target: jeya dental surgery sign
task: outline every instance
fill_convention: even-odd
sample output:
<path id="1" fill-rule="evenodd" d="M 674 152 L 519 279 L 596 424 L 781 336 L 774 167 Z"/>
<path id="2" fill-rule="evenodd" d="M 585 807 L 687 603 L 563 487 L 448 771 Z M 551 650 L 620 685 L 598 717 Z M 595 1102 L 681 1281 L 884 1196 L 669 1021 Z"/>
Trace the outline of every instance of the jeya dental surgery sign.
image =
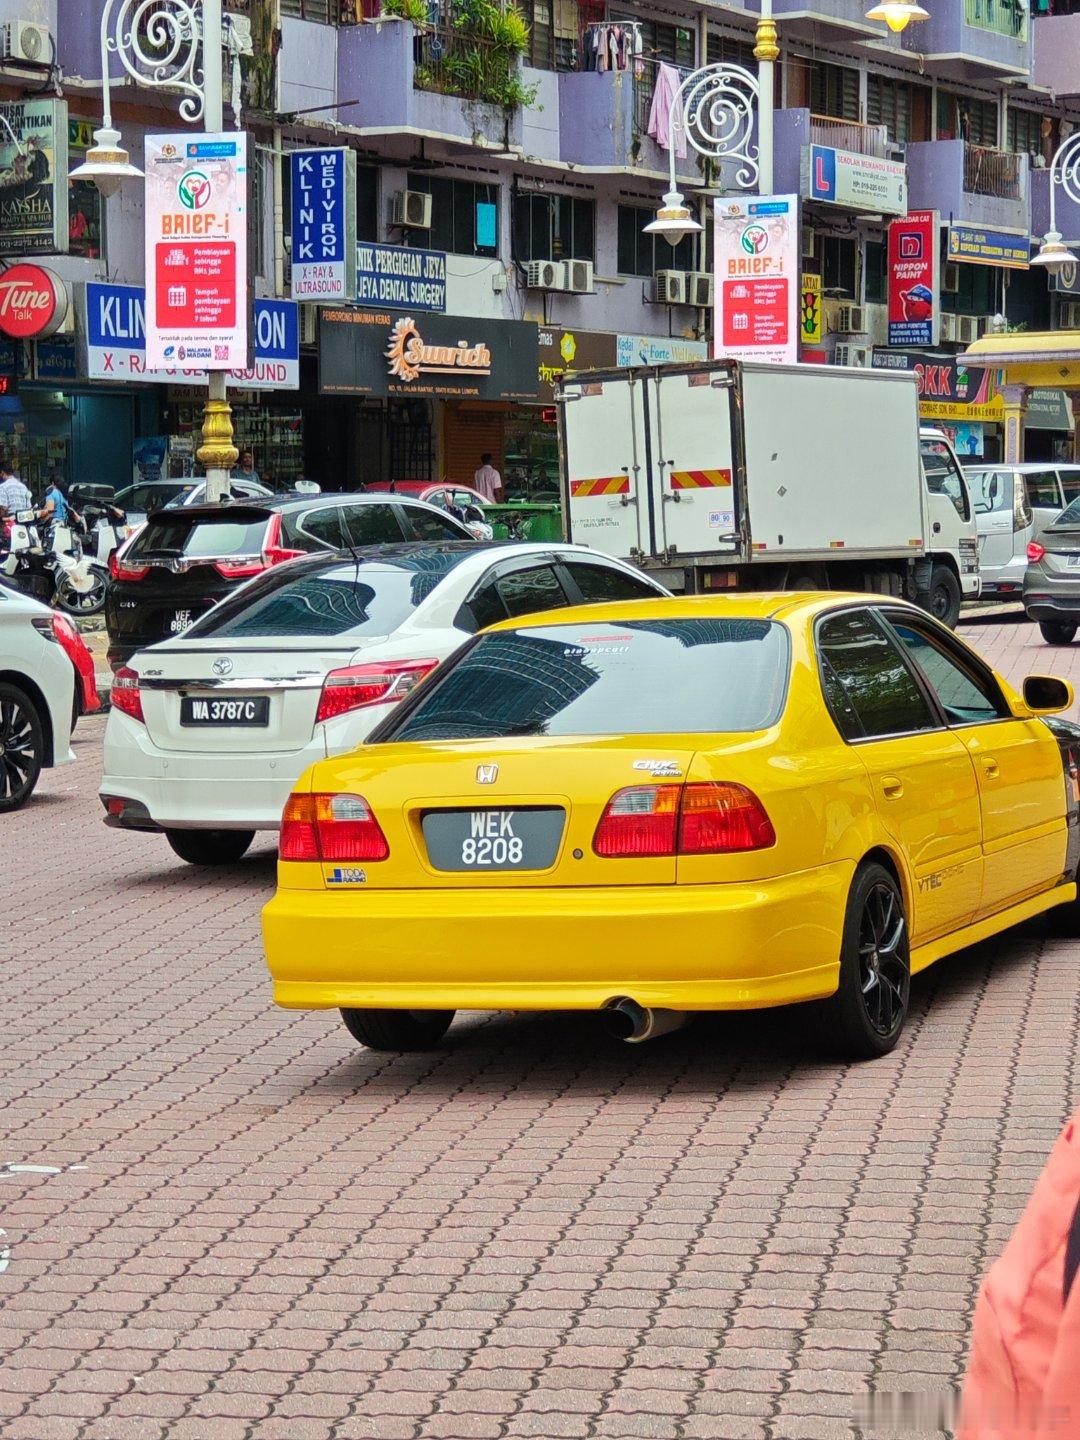
<path id="1" fill-rule="evenodd" d="M 798 355 L 799 327 L 799 225 L 796 195 L 753 198 L 723 197 L 715 201 L 715 275 L 714 358 L 737 357 L 780 363 L 796 362 Z"/>
<path id="2" fill-rule="evenodd" d="M 290 156 L 291 216 L 291 292 L 293 299 L 310 301 L 355 299 L 356 291 L 356 155 L 348 148 L 292 151 Z"/>
<path id="3" fill-rule="evenodd" d="M 190 366 L 204 370 L 231 370 L 248 366 L 247 201 L 247 136 L 241 132 L 215 134 L 146 136 L 145 146 L 146 194 L 145 266 L 148 279 L 145 316 L 147 368 L 154 370 Z"/>
<path id="4" fill-rule="evenodd" d="M 935 346 L 938 342 L 939 308 L 939 247 L 938 243 L 939 217 L 937 210 L 911 213 L 890 223 L 888 231 L 888 345 L 893 346 Z"/>
<path id="5" fill-rule="evenodd" d="M 206 374 L 198 367 L 176 366 L 156 371 L 147 369 L 145 325 L 145 292 L 143 287 L 89 282 L 76 293 L 79 310 L 80 373 L 84 378 L 128 382 L 196 382 Z M 255 300 L 254 305 L 254 365 L 229 371 L 226 382 L 232 387 L 256 390 L 296 390 L 299 386 L 299 320 L 297 303 L 286 300 Z"/>

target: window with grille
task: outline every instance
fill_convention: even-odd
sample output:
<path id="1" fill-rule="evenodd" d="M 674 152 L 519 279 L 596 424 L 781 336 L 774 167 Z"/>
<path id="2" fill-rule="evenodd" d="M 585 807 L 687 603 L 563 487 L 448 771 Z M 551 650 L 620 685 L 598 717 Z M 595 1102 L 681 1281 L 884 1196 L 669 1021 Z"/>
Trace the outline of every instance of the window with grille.
<path id="1" fill-rule="evenodd" d="M 996 102 L 939 90 L 937 112 L 938 139 L 962 139 L 971 144 L 995 149 L 998 141 L 998 113 Z"/>
<path id="2" fill-rule="evenodd" d="M 515 259 L 522 262 L 532 260 L 595 259 L 595 204 L 594 200 L 562 195 L 541 194 L 524 192 L 515 196 L 513 214 Z"/>
<path id="3" fill-rule="evenodd" d="M 525 58 L 532 67 L 562 71 L 577 69 L 581 25 L 579 7 L 576 0 L 524 0 L 522 7 L 530 26 L 530 44 Z"/>
<path id="4" fill-rule="evenodd" d="M 887 246 L 885 242 L 867 241 L 865 249 L 865 302 L 870 303 L 885 303 L 887 299 Z"/>
<path id="5" fill-rule="evenodd" d="M 757 62 L 754 56 L 754 43 L 710 32 L 708 36 L 707 49 L 707 64 L 724 63 L 735 64 L 747 69 L 753 74 L 757 74 Z"/>
<path id="6" fill-rule="evenodd" d="M 432 224 L 426 242 L 431 248 L 461 255 L 494 256 L 498 254 L 498 186 L 494 184 L 446 178 L 425 173 L 409 174 L 408 187 L 432 195 Z"/>
<path id="7" fill-rule="evenodd" d="M 280 15 L 327 24 L 338 24 L 341 13 L 342 0 L 280 0 Z"/>
<path id="8" fill-rule="evenodd" d="M 821 268 L 823 287 L 826 291 L 841 291 L 846 298 L 855 299 L 858 293 L 858 241 L 838 236 L 817 234 L 816 246 Z"/>
<path id="9" fill-rule="evenodd" d="M 1040 153 L 1042 147 L 1041 130 L 1043 116 L 1034 111 L 1010 108 L 1008 112 L 1007 127 L 1007 149 L 1014 153 Z"/>
<path id="10" fill-rule="evenodd" d="M 646 277 L 652 277 L 658 269 L 671 269 L 688 271 L 696 269 L 696 247 L 692 236 L 685 237 L 674 248 L 661 236 L 643 233 L 644 227 L 656 218 L 655 210 L 647 207 L 620 205 L 618 212 L 617 267 L 619 274 Z"/>
<path id="11" fill-rule="evenodd" d="M 812 113 L 820 116 L 855 121 L 859 121 L 859 72 L 855 70 L 832 64 L 814 64 L 810 72 L 810 108 Z"/>
<path id="12" fill-rule="evenodd" d="M 929 139 L 929 103 L 930 93 L 926 88 L 877 74 L 869 74 L 867 80 L 867 124 L 884 124 L 890 140 L 897 143 Z"/>
<path id="13" fill-rule="evenodd" d="M 644 56 L 670 63 L 681 68 L 692 68 L 695 63 L 694 33 L 692 29 L 649 20 L 642 20 L 637 16 L 621 12 L 610 16 L 613 21 L 636 21 L 642 38 L 642 52 Z"/>

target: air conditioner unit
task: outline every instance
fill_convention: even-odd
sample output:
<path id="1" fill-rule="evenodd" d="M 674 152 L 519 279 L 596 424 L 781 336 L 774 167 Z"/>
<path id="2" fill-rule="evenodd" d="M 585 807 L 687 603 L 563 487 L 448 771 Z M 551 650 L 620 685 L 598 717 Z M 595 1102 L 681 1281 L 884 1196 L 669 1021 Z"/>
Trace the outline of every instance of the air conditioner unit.
<path id="1" fill-rule="evenodd" d="M 710 308 L 713 303 L 713 276 L 707 272 L 688 272 L 688 300 L 690 304 L 700 308 Z"/>
<path id="2" fill-rule="evenodd" d="M 1059 307 L 1059 329 L 1080 329 L 1080 301 L 1063 301 Z"/>
<path id="3" fill-rule="evenodd" d="M 801 256 L 806 259 L 813 258 L 815 253 L 815 232 L 809 227 L 803 226 L 801 230 Z"/>
<path id="4" fill-rule="evenodd" d="M 851 304 L 843 303 L 838 307 L 836 332 L 843 334 L 859 334 L 866 332 L 866 324 L 862 306 Z"/>
<path id="5" fill-rule="evenodd" d="M 942 314 L 940 326 L 940 337 L 943 342 L 955 343 L 959 342 L 959 321 L 961 317 L 953 314 Z"/>
<path id="6" fill-rule="evenodd" d="M 311 304 L 301 303 L 299 307 L 299 342 L 301 346 L 314 346 L 317 342 L 318 320 L 318 306 Z"/>
<path id="7" fill-rule="evenodd" d="M 959 343 L 970 344 L 980 337 L 980 317 L 965 315 L 959 315 L 957 319 L 957 339 Z"/>
<path id="8" fill-rule="evenodd" d="M 402 190 L 395 193 L 393 203 L 393 225 L 414 229 L 430 229 L 432 221 L 432 198 L 429 193 L 407 190 Z"/>
<path id="9" fill-rule="evenodd" d="M 565 263 L 541 260 L 528 262 L 525 267 L 526 275 L 526 287 L 530 289 L 539 289 L 555 291 L 564 291 L 566 287 Z"/>
<path id="10" fill-rule="evenodd" d="M 687 272 L 671 270 L 657 270 L 654 276 L 653 299 L 656 304 L 682 305 L 687 303 Z"/>
<path id="11" fill-rule="evenodd" d="M 575 259 L 563 262 L 564 280 L 563 288 L 569 292 L 581 294 L 592 294 L 594 288 L 593 284 L 594 270 L 593 262 L 587 260 Z"/>
<path id="12" fill-rule="evenodd" d="M 0 26 L 0 61 L 13 61 L 50 67 L 55 53 L 49 29 L 45 25 L 22 20 L 15 20 Z"/>
<path id="13" fill-rule="evenodd" d="M 837 365 L 864 368 L 870 364 L 870 352 L 867 347 L 842 343 L 835 346 L 833 354 L 833 363 Z"/>

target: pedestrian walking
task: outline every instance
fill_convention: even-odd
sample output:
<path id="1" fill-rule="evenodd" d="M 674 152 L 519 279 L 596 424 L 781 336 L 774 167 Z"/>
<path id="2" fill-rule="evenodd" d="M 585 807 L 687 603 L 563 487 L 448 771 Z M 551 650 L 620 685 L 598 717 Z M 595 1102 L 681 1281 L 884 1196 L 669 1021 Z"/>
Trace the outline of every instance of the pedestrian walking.
<path id="1" fill-rule="evenodd" d="M 1080 1133 L 1080 1111 L 1058 1139 L 1009 1243 L 984 1280 L 975 1311 L 970 1361 L 964 1388 L 957 1440 L 1080 1440 Z"/>
<path id="2" fill-rule="evenodd" d="M 30 490 L 14 472 L 7 460 L 0 460 L 0 515 L 13 516 L 20 511 L 34 508 Z"/>
<path id="3" fill-rule="evenodd" d="M 481 462 L 480 467 L 475 471 L 473 479 L 474 488 L 485 497 L 489 503 L 494 503 L 501 499 L 503 494 L 503 486 L 500 474 L 491 462 L 493 458 L 491 452 L 485 452 L 480 456 Z"/>

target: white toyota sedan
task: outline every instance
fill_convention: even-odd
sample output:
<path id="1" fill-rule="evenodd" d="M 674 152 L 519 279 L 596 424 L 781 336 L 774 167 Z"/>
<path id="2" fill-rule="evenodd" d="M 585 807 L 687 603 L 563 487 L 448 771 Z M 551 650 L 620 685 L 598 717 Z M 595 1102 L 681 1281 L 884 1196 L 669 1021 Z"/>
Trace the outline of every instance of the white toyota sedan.
<path id="1" fill-rule="evenodd" d="M 43 768 L 65 764 L 75 759 L 70 745 L 75 679 L 74 666 L 60 643 L 59 619 L 48 606 L 0 583 L 0 812 L 15 810 L 29 801 Z"/>
<path id="2" fill-rule="evenodd" d="M 225 864 L 241 858 L 258 830 L 275 831 L 293 784 L 310 763 L 356 748 L 398 700 L 472 634 L 500 620 L 581 603 L 652 598 L 668 592 L 631 566 L 578 545 L 449 541 L 369 547 L 361 555 L 315 555 L 272 568 L 219 603 L 183 634 L 140 651 L 115 675 L 105 739 L 101 797 L 110 826 L 164 834 L 175 853 L 192 864 Z"/>

